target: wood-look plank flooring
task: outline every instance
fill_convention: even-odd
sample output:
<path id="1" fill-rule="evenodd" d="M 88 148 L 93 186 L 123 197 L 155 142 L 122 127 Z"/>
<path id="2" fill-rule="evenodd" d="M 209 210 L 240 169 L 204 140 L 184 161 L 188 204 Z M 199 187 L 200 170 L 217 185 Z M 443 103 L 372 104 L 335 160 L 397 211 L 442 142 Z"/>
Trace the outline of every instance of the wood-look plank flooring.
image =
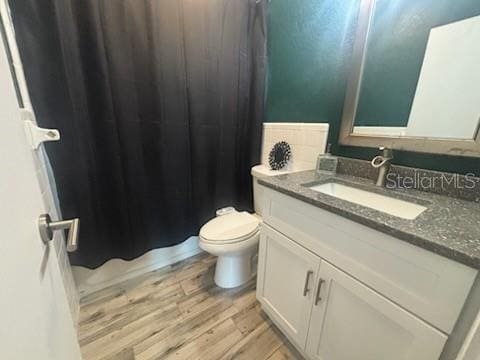
<path id="1" fill-rule="evenodd" d="M 84 360 L 97 359 L 139 360 L 162 359 L 236 359 L 259 360 L 301 359 L 301 357 L 261 310 L 255 296 L 255 279 L 242 287 L 228 290 L 216 287 L 213 282 L 215 258 L 205 254 L 201 254 L 173 265 L 148 273 L 86 296 L 82 299 L 78 335 Z"/>

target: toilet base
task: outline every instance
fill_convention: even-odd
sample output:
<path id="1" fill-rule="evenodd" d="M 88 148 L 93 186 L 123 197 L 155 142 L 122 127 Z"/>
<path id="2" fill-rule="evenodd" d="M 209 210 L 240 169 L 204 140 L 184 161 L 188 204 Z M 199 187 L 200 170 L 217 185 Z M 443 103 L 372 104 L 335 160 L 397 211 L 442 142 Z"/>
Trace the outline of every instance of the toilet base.
<path id="1" fill-rule="evenodd" d="M 244 254 L 242 255 L 223 255 L 218 257 L 215 270 L 214 280 L 216 285 L 222 288 L 232 288 L 240 286 L 244 284 L 250 280 L 252 276 L 251 254 Z"/>

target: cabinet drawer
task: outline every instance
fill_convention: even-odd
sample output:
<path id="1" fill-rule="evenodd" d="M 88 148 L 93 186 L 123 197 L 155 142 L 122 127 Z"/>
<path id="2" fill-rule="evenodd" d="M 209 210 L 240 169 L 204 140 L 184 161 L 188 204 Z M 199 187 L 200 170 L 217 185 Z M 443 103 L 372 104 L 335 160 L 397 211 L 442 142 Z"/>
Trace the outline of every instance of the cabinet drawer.
<path id="1" fill-rule="evenodd" d="M 476 270 L 362 225 L 270 189 L 266 189 L 263 201 L 263 216 L 264 222 L 349 274 L 448 334 L 451 332 L 468 294 L 477 272 Z"/>

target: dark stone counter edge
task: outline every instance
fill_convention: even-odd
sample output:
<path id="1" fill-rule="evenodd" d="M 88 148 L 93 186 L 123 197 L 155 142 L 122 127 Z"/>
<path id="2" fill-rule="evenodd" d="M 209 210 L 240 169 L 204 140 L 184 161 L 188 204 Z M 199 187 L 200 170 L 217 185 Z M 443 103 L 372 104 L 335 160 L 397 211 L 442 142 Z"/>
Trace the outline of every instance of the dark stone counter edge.
<path id="1" fill-rule="evenodd" d="M 259 184 L 299 200 L 310 204 L 341 216 L 345 218 L 392 236 L 398 239 L 445 257 L 476 269 L 480 269 L 480 258 L 474 257 L 443 245 L 431 241 L 410 233 L 405 232 L 380 222 L 375 221 L 345 210 L 340 207 L 332 206 L 321 201 L 310 198 L 296 192 L 288 190 L 270 183 L 259 178 Z"/>

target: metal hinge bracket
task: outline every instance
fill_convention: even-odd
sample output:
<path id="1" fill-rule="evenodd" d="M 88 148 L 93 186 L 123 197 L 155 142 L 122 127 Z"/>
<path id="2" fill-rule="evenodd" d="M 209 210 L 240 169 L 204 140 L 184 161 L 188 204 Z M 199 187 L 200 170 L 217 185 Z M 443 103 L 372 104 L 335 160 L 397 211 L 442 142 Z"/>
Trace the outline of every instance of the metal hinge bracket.
<path id="1" fill-rule="evenodd" d="M 27 109 L 20 109 L 20 113 L 21 117 L 24 122 L 24 127 L 27 138 L 31 148 L 35 151 L 43 142 L 54 141 L 60 141 L 60 133 L 57 129 L 53 129 L 41 128 L 37 126 L 35 118 L 33 112 Z"/>

